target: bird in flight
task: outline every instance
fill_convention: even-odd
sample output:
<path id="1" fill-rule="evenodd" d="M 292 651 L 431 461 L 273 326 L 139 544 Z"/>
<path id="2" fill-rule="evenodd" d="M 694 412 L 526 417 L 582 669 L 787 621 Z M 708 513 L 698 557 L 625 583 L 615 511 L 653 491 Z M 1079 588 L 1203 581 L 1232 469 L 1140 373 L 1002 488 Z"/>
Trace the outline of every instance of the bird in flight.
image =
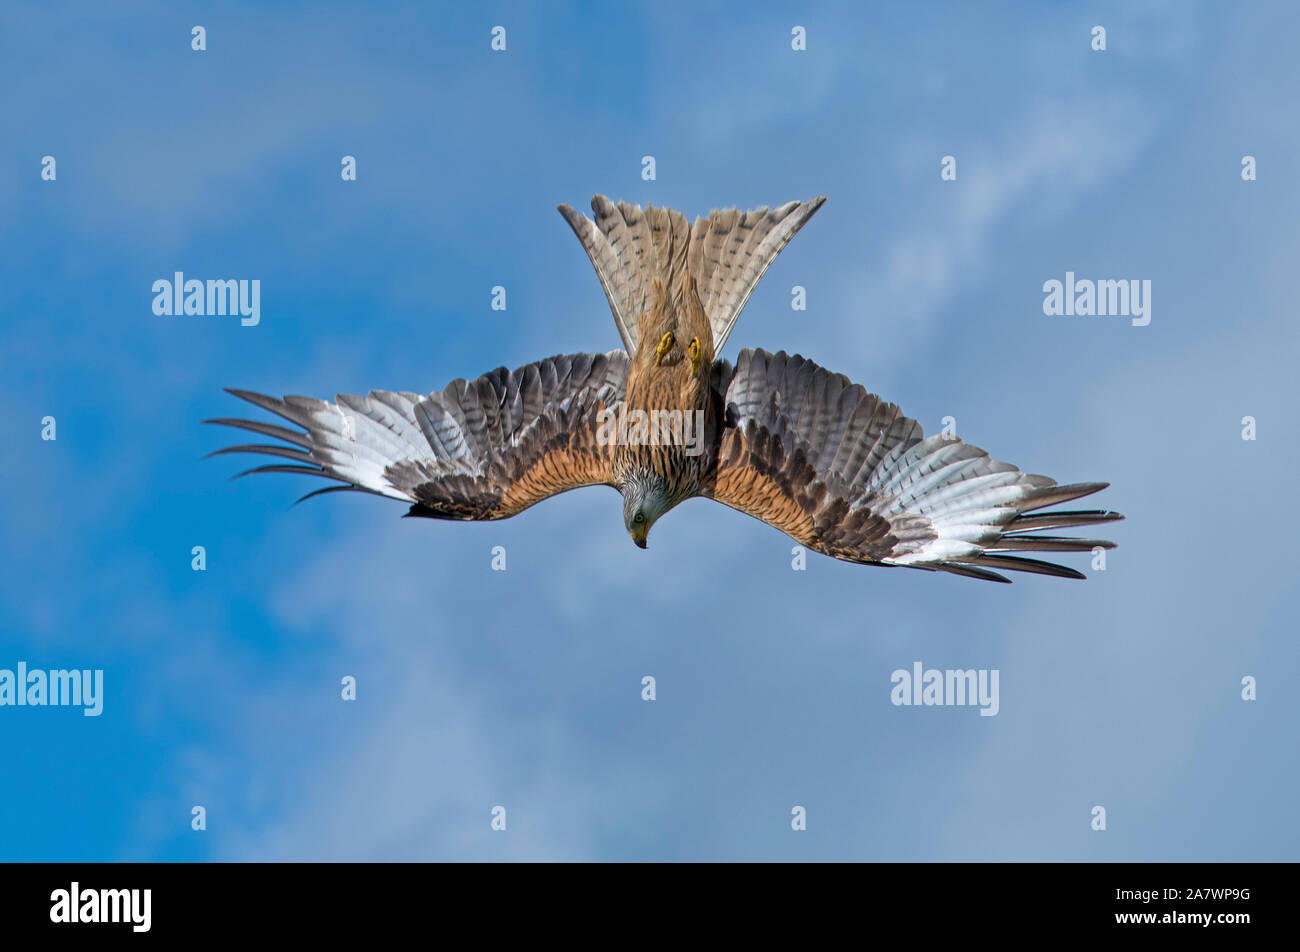
<path id="1" fill-rule="evenodd" d="M 715 211 L 691 225 L 678 210 L 613 202 L 600 194 L 592 200 L 593 218 L 559 205 L 596 269 L 625 348 L 602 353 L 554 356 L 510 371 L 503 367 L 425 395 L 380 390 L 328 400 L 227 391 L 301 428 L 231 417 L 205 421 L 259 433 L 280 443 L 237 445 L 216 452 L 265 454 L 290 460 L 246 471 L 308 474 L 339 482 L 302 498 L 334 491 L 363 491 L 409 503 L 408 515 L 447 520 L 506 519 L 555 494 L 587 486 L 608 485 L 622 493 L 624 523 L 635 545 L 645 549 L 650 530 L 664 514 L 692 496 L 711 499 L 767 522 L 810 550 L 855 563 L 940 571 L 1006 583 L 1005 570 L 1083 579 L 1075 569 L 1022 555 L 1112 548 L 1110 541 L 1049 534 L 1057 530 L 1123 519 L 1117 512 L 1052 508 L 1106 488 L 1106 482 L 1059 484 L 1044 476 L 1026 474 L 947 433 L 925 437 L 920 424 L 861 386 L 798 355 L 745 348 L 734 364 L 718 357 L 757 281 L 825 199 L 744 211 Z"/>

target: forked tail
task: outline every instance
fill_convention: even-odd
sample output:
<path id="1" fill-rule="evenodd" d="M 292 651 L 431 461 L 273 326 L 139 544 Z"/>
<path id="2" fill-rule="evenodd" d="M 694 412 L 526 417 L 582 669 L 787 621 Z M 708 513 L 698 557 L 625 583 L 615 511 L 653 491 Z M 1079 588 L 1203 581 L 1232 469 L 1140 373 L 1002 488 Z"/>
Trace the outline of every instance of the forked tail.
<path id="1" fill-rule="evenodd" d="M 789 241 L 826 200 L 821 196 L 807 202 L 792 201 L 774 209 L 763 207 L 745 212 L 734 209 L 712 211 L 708 218 L 697 218 L 692 229 L 680 211 L 611 201 L 600 194 L 591 199 L 594 221 L 565 204 L 558 207 L 584 246 L 598 274 L 627 352 L 635 354 L 640 320 L 651 306 L 653 278 L 658 275 L 675 296 L 681 293 L 683 271 L 687 269 L 694 279 L 714 337 L 714 353 L 719 353 L 759 280 Z"/>

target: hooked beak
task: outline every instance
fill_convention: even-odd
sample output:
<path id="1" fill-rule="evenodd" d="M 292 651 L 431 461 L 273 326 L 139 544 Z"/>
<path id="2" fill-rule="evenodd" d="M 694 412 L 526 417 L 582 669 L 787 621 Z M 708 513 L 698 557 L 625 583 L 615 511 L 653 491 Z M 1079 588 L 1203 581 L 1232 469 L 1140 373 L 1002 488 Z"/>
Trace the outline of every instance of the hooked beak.
<path id="1" fill-rule="evenodd" d="M 642 528 L 638 527 L 630 530 L 631 536 L 634 542 L 640 549 L 647 549 L 647 540 L 648 528 Z"/>

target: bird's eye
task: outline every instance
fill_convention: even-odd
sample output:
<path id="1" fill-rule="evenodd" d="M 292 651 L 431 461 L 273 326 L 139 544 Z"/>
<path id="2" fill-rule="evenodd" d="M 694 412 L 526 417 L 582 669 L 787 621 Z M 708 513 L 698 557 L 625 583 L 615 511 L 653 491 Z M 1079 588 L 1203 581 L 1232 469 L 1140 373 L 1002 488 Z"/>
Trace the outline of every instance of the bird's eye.
<path id="1" fill-rule="evenodd" d="M 634 517 L 634 523 L 639 524 L 645 522 L 645 517 L 643 512 L 637 512 Z"/>

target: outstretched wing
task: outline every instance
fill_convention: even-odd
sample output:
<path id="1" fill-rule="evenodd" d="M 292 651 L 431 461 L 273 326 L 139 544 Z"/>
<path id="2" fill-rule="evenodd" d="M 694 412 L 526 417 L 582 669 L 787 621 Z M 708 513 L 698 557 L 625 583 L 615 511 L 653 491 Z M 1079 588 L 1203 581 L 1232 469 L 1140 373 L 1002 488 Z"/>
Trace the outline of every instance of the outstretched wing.
<path id="1" fill-rule="evenodd" d="M 280 444 L 238 445 L 216 453 L 251 452 L 288 458 L 294 463 L 263 466 L 241 473 L 282 472 L 322 476 L 343 483 L 320 492 L 352 490 L 369 492 L 412 503 L 409 514 L 444 519 L 483 520 L 507 518 L 550 496 L 579 487 L 612 483 L 613 446 L 600 444 L 596 437 L 599 410 L 613 407 L 624 398 L 629 362 L 625 351 L 557 356 L 508 372 L 503 366 L 472 381 L 459 379 L 429 396 L 373 390 L 366 396 L 338 395 L 336 403 L 298 396 L 276 398 L 241 390 L 228 391 L 301 427 L 305 434 L 266 422 L 229 418 L 204 421 L 249 430 L 284 441 Z"/>
<path id="2" fill-rule="evenodd" d="M 848 561 L 941 570 L 993 581 L 1010 581 L 995 569 L 1084 578 L 1081 573 L 1067 567 L 1014 554 L 1021 552 L 1086 551 L 1114 546 L 1108 541 L 1039 534 L 1038 530 L 1088 525 L 1122 519 L 1120 514 L 1098 510 L 1044 512 L 1040 510 L 1104 489 L 1105 483 L 1058 485 L 1048 477 L 1024 474 L 1014 466 L 991 459 L 984 450 L 943 434 L 924 438 L 920 425 L 860 386 L 801 357 L 745 349 L 735 365 L 715 363 L 713 385 L 727 411 L 716 462 L 704 495 L 770 523 L 810 549 Z"/>

